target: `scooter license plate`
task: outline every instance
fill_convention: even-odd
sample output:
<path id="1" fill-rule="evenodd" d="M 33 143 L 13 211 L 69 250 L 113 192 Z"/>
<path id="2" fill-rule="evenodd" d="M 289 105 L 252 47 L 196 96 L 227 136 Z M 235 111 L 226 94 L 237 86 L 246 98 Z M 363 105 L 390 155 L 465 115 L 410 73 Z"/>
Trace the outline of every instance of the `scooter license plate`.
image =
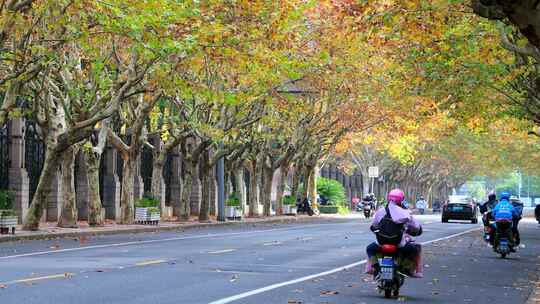
<path id="1" fill-rule="evenodd" d="M 383 280 L 391 280 L 393 279 L 394 271 L 393 267 L 381 267 L 381 274 L 380 278 Z"/>

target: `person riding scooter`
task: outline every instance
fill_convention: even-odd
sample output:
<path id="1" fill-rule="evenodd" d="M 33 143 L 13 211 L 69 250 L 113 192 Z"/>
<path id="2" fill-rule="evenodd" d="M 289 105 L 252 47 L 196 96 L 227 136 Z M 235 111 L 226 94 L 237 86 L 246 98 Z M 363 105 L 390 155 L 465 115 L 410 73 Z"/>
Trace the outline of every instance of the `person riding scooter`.
<path id="1" fill-rule="evenodd" d="M 495 207 L 492 212 L 492 216 L 495 222 L 492 226 L 492 234 L 490 238 L 493 245 L 495 240 L 495 233 L 497 229 L 502 230 L 508 230 L 513 229 L 513 221 L 519 218 L 517 211 L 509 201 L 510 197 L 509 193 L 503 191 L 500 195 L 500 201 Z M 513 234 L 515 233 L 511 232 L 508 237 L 509 241 L 510 247 L 511 252 L 516 252 L 514 248 L 515 244 Z"/>
<path id="2" fill-rule="evenodd" d="M 490 222 L 492 215 L 492 211 L 495 207 L 497 205 L 498 201 L 494 192 L 491 192 L 488 196 L 488 201 L 481 205 L 479 209 L 480 209 L 480 213 L 484 216 L 482 216 L 482 220 L 484 225 L 484 239 L 489 242 L 491 242 L 491 240 L 489 232 Z"/>
<path id="3" fill-rule="evenodd" d="M 376 233 L 377 241 L 369 245 L 366 250 L 369 258 L 368 263 L 366 263 L 366 273 L 370 273 L 377 277 L 380 270 L 380 265 L 378 264 L 377 253 L 379 253 L 383 245 L 389 244 L 398 246 L 399 250 L 399 255 L 405 260 L 413 262 L 414 266 L 408 269 L 408 275 L 415 277 L 422 277 L 422 265 L 420 260 L 421 254 L 421 248 L 420 244 L 415 243 L 413 237 L 421 235 L 422 231 L 421 225 L 412 215 L 409 210 L 404 209 L 402 206 L 405 196 L 402 190 L 398 189 L 391 190 L 387 196 L 388 204 L 384 208 L 380 208 L 376 211 L 370 230 Z"/>
<path id="4" fill-rule="evenodd" d="M 517 196 L 510 196 L 510 201 L 514 208 L 516 212 L 517 216 L 513 219 L 513 223 L 512 230 L 514 235 L 515 245 L 518 246 L 520 245 L 520 236 L 518 228 L 519 222 L 522 218 L 523 209 L 524 205 L 523 204 Z"/>
<path id="5" fill-rule="evenodd" d="M 372 211 L 375 209 L 375 195 L 372 193 L 368 194 L 363 198 L 363 199 L 361 203 L 361 210 L 363 211 L 364 215 L 366 218 L 370 218 L 371 216 Z"/>
<path id="6" fill-rule="evenodd" d="M 423 196 L 420 196 L 420 197 L 417 202 L 416 201 L 415 207 L 419 212 L 422 216 L 425 212 L 426 207 L 427 209 L 427 203 Z"/>

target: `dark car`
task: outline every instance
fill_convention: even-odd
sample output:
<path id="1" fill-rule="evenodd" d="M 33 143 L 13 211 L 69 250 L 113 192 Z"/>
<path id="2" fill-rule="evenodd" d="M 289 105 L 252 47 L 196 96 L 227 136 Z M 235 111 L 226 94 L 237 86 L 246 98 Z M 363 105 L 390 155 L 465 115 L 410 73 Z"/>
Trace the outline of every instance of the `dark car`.
<path id="1" fill-rule="evenodd" d="M 452 198 L 446 203 L 442 207 L 442 212 L 441 219 L 444 224 L 450 220 L 468 220 L 474 224 L 478 223 L 478 206 L 471 198 L 463 197 L 457 198 Z"/>
<path id="2" fill-rule="evenodd" d="M 540 204 L 538 204 L 537 206 L 536 204 L 535 211 L 535 215 L 536 219 L 540 225 Z"/>

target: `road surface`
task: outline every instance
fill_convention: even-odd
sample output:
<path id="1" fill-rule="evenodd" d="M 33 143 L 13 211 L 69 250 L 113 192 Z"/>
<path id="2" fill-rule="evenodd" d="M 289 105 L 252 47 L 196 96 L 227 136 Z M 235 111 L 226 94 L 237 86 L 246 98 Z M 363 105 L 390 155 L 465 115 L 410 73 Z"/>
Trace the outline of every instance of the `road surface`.
<path id="1" fill-rule="evenodd" d="M 184 303 L 337 303 L 388 303 L 376 292 L 374 283 L 363 272 L 366 245 L 374 240 L 366 221 L 355 219 L 342 220 L 323 220 L 319 223 L 301 224 L 265 224 L 207 228 L 189 231 L 105 236 L 92 238 L 21 242 L 0 244 L 0 304 L 62 303 L 92 304 L 105 303 Z M 417 240 L 424 243 L 425 279 L 407 280 L 399 300 L 416 303 L 525 303 L 532 287 L 530 281 L 537 275 L 540 247 L 540 229 L 533 222 L 522 224 L 524 248 L 506 260 L 499 259 L 480 239 L 478 230 L 482 226 L 463 223 L 441 224 L 438 216 L 427 215 L 419 217 L 424 225 L 424 234 Z"/>

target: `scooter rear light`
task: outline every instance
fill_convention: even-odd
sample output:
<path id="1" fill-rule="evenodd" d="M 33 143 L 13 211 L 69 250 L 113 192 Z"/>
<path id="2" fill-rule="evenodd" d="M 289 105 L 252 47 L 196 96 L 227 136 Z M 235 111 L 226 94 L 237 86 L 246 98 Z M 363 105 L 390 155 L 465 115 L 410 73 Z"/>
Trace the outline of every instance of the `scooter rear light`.
<path id="1" fill-rule="evenodd" d="M 381 246 L 381 252 L 384 254 L 393 254 L 397 252 L 398 247 L 394 245 L 390 245 L 386 244 Z"/>

